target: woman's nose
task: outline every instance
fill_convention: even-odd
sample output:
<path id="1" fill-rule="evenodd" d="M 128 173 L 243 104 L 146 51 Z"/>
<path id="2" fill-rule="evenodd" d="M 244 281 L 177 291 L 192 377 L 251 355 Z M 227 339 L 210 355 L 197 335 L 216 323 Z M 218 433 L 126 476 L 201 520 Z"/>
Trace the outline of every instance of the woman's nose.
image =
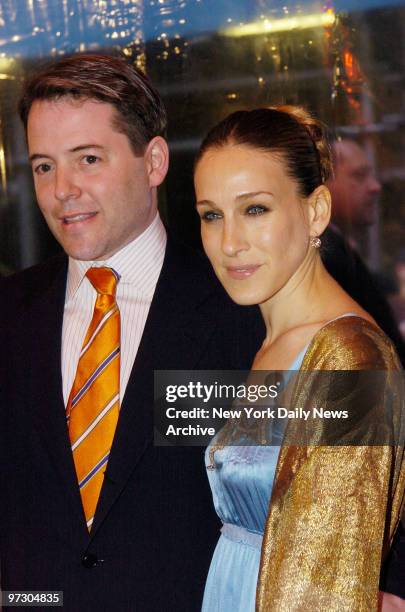
<path id="1" fill-rule="evenodd" d="M 225 220 L 223 228 L 222 243 L 222 250 L 225 255 L 232 257 L 236 255 L 241 251 L 248 249 L 248 243 L 244 234 L 243 230 L 236 221 L 228 222 L 228 224 Z"/>

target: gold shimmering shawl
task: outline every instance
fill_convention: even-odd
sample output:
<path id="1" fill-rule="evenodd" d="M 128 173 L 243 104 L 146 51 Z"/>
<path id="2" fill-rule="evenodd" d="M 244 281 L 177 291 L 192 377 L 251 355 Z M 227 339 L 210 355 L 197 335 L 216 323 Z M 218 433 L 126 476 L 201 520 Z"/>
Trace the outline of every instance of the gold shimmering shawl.
<path id="1" fill-rule="evenodd" d="M 377 610 L 377 599 L 381 562 L 389 549 L 403 509 L 405 478 L 403 445 L 313 446 L 283 446 L 280 452 L 263 542 L 256 600 L 256 612 L 288 612 L 304 610 L 308 612 L 368 612 Z M 403 382 L 403 377 L 398 375 L 400 364 L 390 341 L 378 328 L 361 318 L 345 316 L 330 323 L 318 332 L 305 355 L 300 371 L 347 370 L 387 370 L 385 385 L 389 387 L 391 373 Z M 403 438 L 403 394 L 391 394 L 390 421 L 398 440 Z M 317 390 L 316 374 L 308 391 L 308 379 L 300 386 L 299 374 L 293 396 L 295 405 L 305 405 L 310 395 L 312 405 L 316 402 Z M 285 436 L 290 428 L 303 426 L 290 421 Z M 378 401 L 384 401 L 386 389 L 382 389 Z M 325 402 L 325 393 L 320 394 Z"/>

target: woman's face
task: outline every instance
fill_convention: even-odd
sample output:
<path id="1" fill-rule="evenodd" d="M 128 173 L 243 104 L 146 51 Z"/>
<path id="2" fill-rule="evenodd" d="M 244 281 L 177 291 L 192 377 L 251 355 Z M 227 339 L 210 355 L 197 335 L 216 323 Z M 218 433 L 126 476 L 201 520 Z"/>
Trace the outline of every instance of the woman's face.
<path id="1" fill-rule="evenodd" d="M 197 209 L 201 219 L 201 231 L 204 248 L 219 279 L 232 299 L 239 304 L 261 304 L 274 296 L 290 283 L 308 258 L 312 257 L 314 249 L 309 247 L 311 208 L 298 192 L 298 185 L 286 172 L 285 163 L 276 155 L 243 145 L 227 145 L 217 149 L 209 149 L 197 164 L 195 178 Z"/>

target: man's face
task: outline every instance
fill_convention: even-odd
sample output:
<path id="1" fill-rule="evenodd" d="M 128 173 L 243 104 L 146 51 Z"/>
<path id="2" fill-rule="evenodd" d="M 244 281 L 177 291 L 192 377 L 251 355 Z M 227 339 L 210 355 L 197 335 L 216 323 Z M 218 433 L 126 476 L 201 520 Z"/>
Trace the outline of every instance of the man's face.
<path id="1" fill-rule="evenodd" d="M 50 229 L 67 254 L 79 260 L 105 260 L 138 236 L 148 227 L 156 213 L 156 199 L 151 178 L 151 170 L 147 155 L 135 156 L 126 135 L 115 131 L 111 125 L 115 110 L 112 105 L 92 100 L 76 101 L 65 97 L 58 100 L 35 101 L 29 113 L 27 132 L 29 154 L 32 165 L 36 194 L 39 206 Z"/>
<path id="2" fill-rule="evenodd" d="M 335 144 L 336 151 L 335 175 L 334 180 L 328 184 L 332 195 L 332 211 L 335 219 L 338 223 L 355 228 L 368 226 L 375 223 L 377 214 L 377 198 L 382 187 L 375 177 L 374 172 L 362 149 L 353 141 L 343 141 Z"/>

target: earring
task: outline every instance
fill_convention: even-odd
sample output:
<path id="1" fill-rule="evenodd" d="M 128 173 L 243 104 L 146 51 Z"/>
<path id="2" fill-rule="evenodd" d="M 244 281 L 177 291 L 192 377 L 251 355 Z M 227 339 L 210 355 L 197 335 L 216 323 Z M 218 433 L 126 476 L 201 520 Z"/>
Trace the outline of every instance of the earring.
<path id="1" fill-rule="evenodd" d="M 320 238 L 316 236 L 312 237 L 310 237 L 310 245 L 315 248 L 318 249 L 319 249 L 322 243 Z"/>

